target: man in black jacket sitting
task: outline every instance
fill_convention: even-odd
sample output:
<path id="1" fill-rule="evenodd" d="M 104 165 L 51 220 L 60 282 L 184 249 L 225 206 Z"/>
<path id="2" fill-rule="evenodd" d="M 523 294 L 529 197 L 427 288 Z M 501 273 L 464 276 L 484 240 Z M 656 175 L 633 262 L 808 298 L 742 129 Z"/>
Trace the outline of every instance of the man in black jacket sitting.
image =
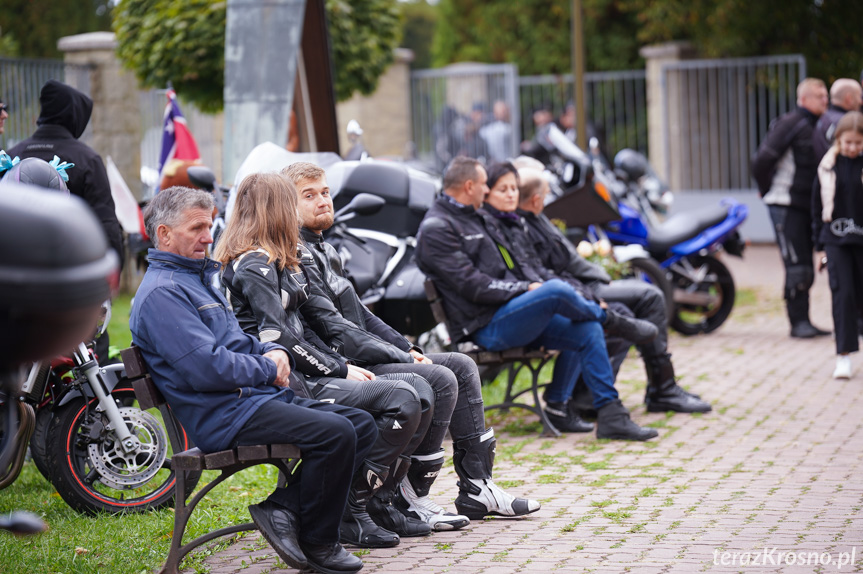
<path id="1" fill-rule="evenodd" d="M 565 402 L 571 394 L 579 366 L 594 397 L 593 405 L 598 410 L 597 437 L 630 440 L 646 440 L 657 436 L 656 430 L 643 428 L 632 422 L 613 385 L 614 374 L 607 354 L 602 323 L 610 323 L 626 329 L 628 338 L 648 340 L 656 335 L 655 327 L 640 321 L 625 319 L 599 309 L 591 320 L 584 311 L 584 300 L 579 298 L 573 287 L 558 279 L 542 282 L 529 276 L 516 251 L 485 219 L 492 217 L 479 209 L 488 191 L 486 170 L 474 159 L 460 157 L 454 159 L 444 175 L 444 193 L 429 209 L 420 227 L 416 255 L 420 268 L 435 284 L 441 296 L 451 328 L 450 335 L 454 342 L 471 340 L 489 350 L 495 351 L 524 346 L 542 347 L 561 351 L 555 362 L 554 374 L 546 396 L 553 402 Z"/>

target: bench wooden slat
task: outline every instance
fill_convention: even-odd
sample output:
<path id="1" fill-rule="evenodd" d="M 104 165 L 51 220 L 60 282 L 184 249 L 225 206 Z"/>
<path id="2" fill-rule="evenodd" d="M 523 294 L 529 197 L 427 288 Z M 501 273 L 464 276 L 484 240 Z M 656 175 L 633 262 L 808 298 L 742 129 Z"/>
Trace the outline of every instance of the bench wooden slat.
<path id="1" fill-rule="evenodd" d="M 139 347 L 132 345 L 134 346 L 121 350 L 120 354 L 123 362 L 127 378 L 132 379 L 138 378 L 147 375 L 148 371 Z"/>
<path id="2" fill-rule="evenodd" d="M 271 457 L 275 459 L 296 459 L 301 458 L 301 453 L 299 448 L 292 444 L 270 444 Z"/>
<path id="3" fill-rule="evenodd" d="M 179 453 L 175 453 L 172 457 L 172 468 L 176 470 L 190 470 L 199 471 L 204 470 L 204 454 L 199 448 L 195 447 L 193 448 Z"/>
<path id="4" fill-rule="evenodd" d="M 265 460 L 271 457 L 267 445 L 243 445 L 236 448 L 238 460 L 242 462 L 261 460 Z"/>
<path id="5" fill-rule="evenodd" d="M 227 450 L 211 453 L 204 454 L 204 465 L 206 469 L 214 470 L 233 465 L 239 462 L 237 452 L 234 450 Z"/>
<path id="6" fill-rule="evenodd" d="M 147 410 L 165 404 L 165 400 L 148 374 L 146 376 L 132 380 L 132 385 L 141 410 Z"/>

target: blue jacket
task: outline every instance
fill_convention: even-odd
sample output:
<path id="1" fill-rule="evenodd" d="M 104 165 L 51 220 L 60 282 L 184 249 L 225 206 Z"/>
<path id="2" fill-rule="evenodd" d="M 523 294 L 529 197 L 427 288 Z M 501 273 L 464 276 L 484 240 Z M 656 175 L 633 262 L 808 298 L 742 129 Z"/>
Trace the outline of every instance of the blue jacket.
<path id="1" fill-rule="evenodd" d="M 196 260 L 153 249 L 148 252 L 149 268 L 137 292 L 131 313 L 130 324 L 134 343 L 139 346 L 155 383 L 196 445 L 207 453 L 229 448 L 238 431 L 262 404 L 286 392 L 289 402 L 293 397 L 292 391 L 272 385 L 277 373 L 275 362 L 260 356 L 272 350 L 285 348 L 275 343 L 261 343 L 254 337 L 243 332 L 221 293 L 211 285 L 222 264 L 209 259 Z"/>

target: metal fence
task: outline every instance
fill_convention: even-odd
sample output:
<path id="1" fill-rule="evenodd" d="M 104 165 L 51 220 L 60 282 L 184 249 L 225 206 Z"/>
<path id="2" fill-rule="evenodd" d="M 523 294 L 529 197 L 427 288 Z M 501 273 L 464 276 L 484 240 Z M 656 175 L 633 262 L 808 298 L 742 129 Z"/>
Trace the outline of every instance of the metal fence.
<path id="1" fill-rule="evenodd" d="M 532 117 L 534 109 L 546 107 L 557 117 L 561 117 L 572 98 L 572 75 L 551 75 L 519 77 L 516 66 L 509 64 L 458 64 L 440 69 L 414 71 L 411 76 L 413 138 L 418 157 L 442 169 L 451 157 L 461 152 L 491 161 L 517 155 L 521 141 L 532 138 L 535 131 Z M 585 77 L 585 86 L 589 134 L 598 136 L 606 152 L 612 154 L 626 146 L 647 152 L 647 113 L 645 72 L 641 70 L 587 73 Z"/>
<path id="2" fill-rule="evenodd" d="M 520 130 L 511 127 L 520 125 L 520 112 L 517 89 L 517 67 L 510 64 L 456 64 L 443 69 L 423 70 L 411 72 L 412 119 L 413 140 L 419 158 L 442 169 L 451 158 L 461 153 L 495 159 L 514 156 L 520 141 Z M 498 112 L 495 119 L 495 108 Z"/>
<path id="3" fill-rule="evenodd" d="M 36 120 L 40 114 L 39 94 L 44 83 L 51 79 L 64 82 L 89 95 L 91 91 L 91 67 L 87 66 L 66 64 L 59 60 L 17 59 L 0 58 L 0 97 L 8 107 L 9 118 L 5 122 L 4 134 L 0 134 L 0 149 L 8 149 L 30 136 L 36 128 Z M 80 139 L 89 143 L 91 135 L 89 126 Z"/>
<path id="4" fill-rule="evenodd" d="M 646 87 L 646 72 L 642 70 L 594 72 L 585 74 L 585 98 L 588 135 L 597 135 L 605 152 L 611 155 L 624 148 L 633 148 L 647 154 L 648 142 Z M 565 112 L 568 103 L 573 102 L 573 76 L 569 74 L 519 77 L 518 81 L 522 121 L 521 130 L 524 140 L 533 137 L 535 130 L 531 113 L 538 108 L 549 108 L 557 118 Z"/>
<path id="5" fill-rule="evenodd" d="M 662 71 L 663 122 L 666 170 L 673 188 L 689 190 L 723 190 L 753 188 L 749 171 L 750 160 L 767 131 L 770 121 L 795 107 L 797 85 L 806 75 L 806 64 L 802 55 L 737 59 L 683 61 L 664 65 Z"/>

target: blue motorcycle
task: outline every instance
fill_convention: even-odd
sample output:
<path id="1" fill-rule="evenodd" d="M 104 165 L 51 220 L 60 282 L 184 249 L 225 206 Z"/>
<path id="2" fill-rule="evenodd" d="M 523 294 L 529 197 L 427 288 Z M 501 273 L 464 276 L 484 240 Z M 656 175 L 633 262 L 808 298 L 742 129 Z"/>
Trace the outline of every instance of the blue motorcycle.
<path id="1" fill-rule="evenodd" d="M 674 215 L 662 221 L 658 216 L 670 206 L 671 194 L 650 167 L 646 157 L 632 150 L 622 150 L 615 156 L 613 174 L 619 183 L 612 187 L 621 219 L 598 226 L 591 226 L 590 233 L 596 238 L 607 238 L 613 245 L 639 245 L 656 261 L 670 283 L 674 305 L 670 325 L 684 335 L 707 333 L 717 329 L 730 315 L 735 301 L 735 286 L 730 270 L 714 255 L 721 250 L 741 258 L 745 245 L 738 230 L 749 214 L 746 206 L 730 198 L 722 199 L 718 204 Z M 594 170 L 608 176 L 610 171 L 594 161 Z M 662 277 L 654 281 L 661 284 Z"/>

